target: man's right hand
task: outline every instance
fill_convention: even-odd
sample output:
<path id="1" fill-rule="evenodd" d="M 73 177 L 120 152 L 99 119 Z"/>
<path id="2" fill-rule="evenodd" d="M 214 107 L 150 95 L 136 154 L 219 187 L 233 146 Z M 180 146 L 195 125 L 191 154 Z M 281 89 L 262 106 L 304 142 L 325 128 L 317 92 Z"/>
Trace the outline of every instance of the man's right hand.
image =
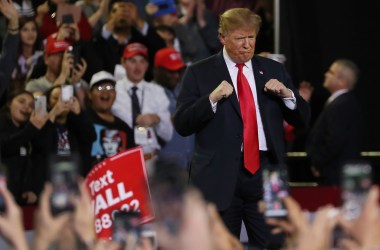
<path id="1" fill-rule="evenodd" d="M 209 98 L 212 103 L 215 103 L 221 100 L 221 99 L 229 97 L 233 92 L 233 87 L 231 84 L 224 80 L 219 85 L 210 95 Z"/>

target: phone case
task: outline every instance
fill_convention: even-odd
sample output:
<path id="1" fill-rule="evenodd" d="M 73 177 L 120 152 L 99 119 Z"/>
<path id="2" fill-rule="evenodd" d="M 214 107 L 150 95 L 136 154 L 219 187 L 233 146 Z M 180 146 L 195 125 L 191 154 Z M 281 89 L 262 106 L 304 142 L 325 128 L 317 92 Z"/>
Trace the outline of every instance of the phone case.
<path id="1" fill-rule="evenodd" d="M 37 114 L 41 116 L 43 116 L 47 114 L 47 103 L 46 96 L 36 96 L 35 99 L 35 105 L 34 109 Z"/>
<path id="2" fill-rule="evenodd" d="M 65 102 L 70 101 L 73 96 L 74 92 L 74 90 L 73 85 L 62 85 L 61 93 L 62 97 L 62 101 Z"/>
<path id="3" fill-rule="evenodd" d="M 282 166 L 279 166 L 268 166 L 263 169 L 263 182 L 264 194 L 265 210 L 264 215 L 267 217 L 285 217 L 287 214 L 287 210 L 283 202 L 282 203 L 282 198 L 288 196 L 288 181 L 286 167 Z"/>
<path id="4" fill-rule="evenodd" d="M 343 201 L 342 210 L 343 215 L 346 219 L 351 220 L 357 218 L 360 214 L 362 210 L 362 207 L 366 199 L 369 190 L 372 184 L 372 168 L 370 164 L 363 162 L 357 163 L 352 163 L 344 165 L 342 171 L 342 203 Z"/>

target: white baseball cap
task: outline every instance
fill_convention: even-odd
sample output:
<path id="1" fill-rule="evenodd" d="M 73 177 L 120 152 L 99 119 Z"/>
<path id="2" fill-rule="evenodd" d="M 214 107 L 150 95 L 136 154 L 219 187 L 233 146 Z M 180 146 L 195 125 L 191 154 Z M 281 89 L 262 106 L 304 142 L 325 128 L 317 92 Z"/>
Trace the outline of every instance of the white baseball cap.
<path id="1" fill-rule="evenodd" d="M 106 71 L 100 71 L 96 73 L 92 76 L 90 83 L 90 88 L 96 84 L 99 84 L 105 82 L 109 82 L 113 84 L 116 84 L 116 81 L 113 75 L 110 73 Z"/>

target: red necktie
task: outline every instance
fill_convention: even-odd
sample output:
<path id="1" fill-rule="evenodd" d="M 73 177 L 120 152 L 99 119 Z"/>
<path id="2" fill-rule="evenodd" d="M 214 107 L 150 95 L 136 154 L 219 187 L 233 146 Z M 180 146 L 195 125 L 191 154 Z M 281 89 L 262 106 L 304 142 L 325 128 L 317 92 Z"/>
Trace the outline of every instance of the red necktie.
<path id="1" fill-rule="evenodd" d="M 238 68 L 237 83 L 238 94 L 241 113 L 243 121 L 243 144 L 244 164 L 245 168 L 253 174 L 259 169 L 260 163 L 257 122 L 255 104 L 251 89 L 247 80 L 243 73 L 244 64 L 235 64 Z"/>

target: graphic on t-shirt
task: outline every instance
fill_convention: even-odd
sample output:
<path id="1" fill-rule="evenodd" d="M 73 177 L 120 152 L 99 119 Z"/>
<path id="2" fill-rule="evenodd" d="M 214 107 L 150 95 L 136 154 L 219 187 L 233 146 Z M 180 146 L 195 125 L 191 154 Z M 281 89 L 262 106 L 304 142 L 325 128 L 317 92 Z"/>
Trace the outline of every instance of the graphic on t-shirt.
<path id="1" fill-rule="evenodd" d="M 126 149 L 127 141 L 126 132 L 115 129 L 109 129 L 103 126 L 98 124 L 94 124 L 95 129 L 97 136 L 97 140 L 93 143 L 92 148 L 91 156 L 96 158 L 99 160 L 103 159 L 107 157 L 110 157 Z"/>

